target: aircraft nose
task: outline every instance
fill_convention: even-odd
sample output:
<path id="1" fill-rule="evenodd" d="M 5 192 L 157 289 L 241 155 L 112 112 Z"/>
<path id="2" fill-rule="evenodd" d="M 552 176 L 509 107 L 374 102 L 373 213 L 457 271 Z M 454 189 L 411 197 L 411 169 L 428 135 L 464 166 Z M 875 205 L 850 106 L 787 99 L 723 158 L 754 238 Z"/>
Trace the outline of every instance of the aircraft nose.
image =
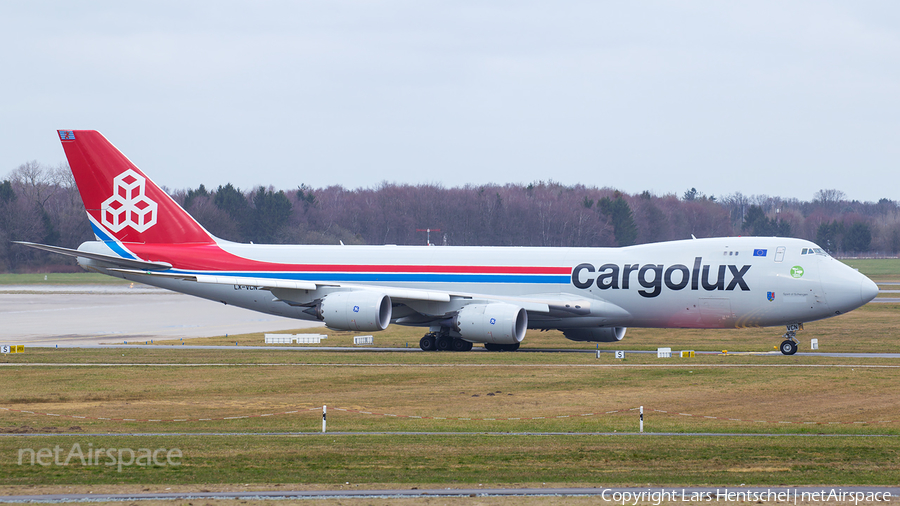
<path id="1" fill-rule="evenodd" d="M 829 263 L 825 264 L 821 281 L 822 287 L 825 293 L 829 309 L 837 314 L 850 311 L 868 303 L 878 294 L 878 286 L 863 274 L 833 259 L 829 259 Z"/>
<path id="2" fill-rule="evenodd" d="M 879 292 L 879 288 L 873 281 L 866 277 L 861 280 L 860 287 L 860 295 L 862 303 L 865 304 L 869 302 L 875 298 Z"/>

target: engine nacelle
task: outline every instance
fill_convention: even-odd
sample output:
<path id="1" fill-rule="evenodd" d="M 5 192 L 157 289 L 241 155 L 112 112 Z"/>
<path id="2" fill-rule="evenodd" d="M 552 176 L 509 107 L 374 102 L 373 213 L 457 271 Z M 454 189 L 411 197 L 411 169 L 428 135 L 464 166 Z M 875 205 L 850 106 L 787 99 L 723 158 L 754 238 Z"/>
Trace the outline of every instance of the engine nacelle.
<path id="1" fill-rule="evenodd" d="M 458 313 L 456 320 L 456 329 L 464 340 L 480 343 L 507 344 L 516 344 L 521 342 L 524 338 L 528 323 L 527 312 L 521 307 L 505 303 L 494 303 L 490 304 L 473 304 L 464 306 Z"/>
<path id="2" fill-rule="evenodd" d="M 627 327 L 605 327 L 601 328 L 575 328 L 561 329 L 566 338 L 573 341 L 586 342 L 616 342 L 622 340 L 626 332 Z"/>
<path id="3" fill-rule="evenodd" d="M 392 303 L 389 296 L 375 292 L 363 291 L 349 291 L 347 292 L 337 292 L 326 295 L 319 305 L 319 316 L 325 322 L 327 327 L 338 330 L 367 331 L 377 331 L 384 330 L 390 324 L 392 313 Z"/>

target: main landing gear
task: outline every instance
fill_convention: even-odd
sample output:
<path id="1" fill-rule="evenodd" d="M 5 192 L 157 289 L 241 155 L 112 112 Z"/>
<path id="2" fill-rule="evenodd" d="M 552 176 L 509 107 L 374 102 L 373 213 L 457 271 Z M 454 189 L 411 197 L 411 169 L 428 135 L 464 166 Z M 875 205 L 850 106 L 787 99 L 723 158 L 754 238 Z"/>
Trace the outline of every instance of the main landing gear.
<path id="1" fill-rule="evenodd" d="M 430 332 L 420 339 L 420 348 L 424 351 L 470 351 L 473 347 L 473 343 L 464 340 L 460 338 L 456 338 L 446 334 L 442 334 Z"/>
<path id="2" fill-rule="evenodd" d="M 796 336 L 796 332 L 803 329 L 802 324 L 788 324 L 786 333 L 782 336 L 786 339 L 780 344 L 780 351 L 785 355 L 792 355 L 796 353 L 798 349 L 799 342 Z"/>
<path id="3" fill-rule="evenodd" d="M 446 333 L 430 332 L 420 339 L 420 348 L 424 351 L 469 351 L 473 349 L 473 343 L 469 342 L 457 337 L 453 337 Z M 516 351 L 519 347 L 519 343 L 511 344 L 503 344 L 485 343 L 484 346 L 487 351 Z"/>

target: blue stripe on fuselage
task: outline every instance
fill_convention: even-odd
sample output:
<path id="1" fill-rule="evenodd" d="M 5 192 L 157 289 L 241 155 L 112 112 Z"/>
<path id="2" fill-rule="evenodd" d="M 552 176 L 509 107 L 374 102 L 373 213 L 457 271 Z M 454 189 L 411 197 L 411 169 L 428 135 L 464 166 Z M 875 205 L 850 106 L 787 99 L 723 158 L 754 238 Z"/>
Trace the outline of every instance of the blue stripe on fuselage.
<path id="1" fill-rule="evenodd" d="M 134 256 L 127 252 L 115 239 L 110 237 L 101 229 L 91 221 L 90 223 L 95 235 L 111 249 L 120 256 L 124 258 L 138 260 Z"/>

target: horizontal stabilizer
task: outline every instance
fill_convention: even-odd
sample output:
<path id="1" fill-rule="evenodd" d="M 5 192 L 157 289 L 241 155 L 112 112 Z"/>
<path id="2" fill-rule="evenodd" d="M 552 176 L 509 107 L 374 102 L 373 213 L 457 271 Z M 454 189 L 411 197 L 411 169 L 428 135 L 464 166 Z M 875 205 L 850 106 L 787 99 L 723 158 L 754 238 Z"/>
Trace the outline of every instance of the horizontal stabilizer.
<path id="1" fill-rule="evenodd" d="M 13 241 L 14 243 L 37 249 L 69 256 L 86 258 L 121 266 L 131 268 L 153 270 L 159 270 L 170 269 L 172 265 L 165 262 L 151 262 L 131 259 L 127 259 L 117 256 L 82 251 L 55 246 L 19 241 Z"/>

